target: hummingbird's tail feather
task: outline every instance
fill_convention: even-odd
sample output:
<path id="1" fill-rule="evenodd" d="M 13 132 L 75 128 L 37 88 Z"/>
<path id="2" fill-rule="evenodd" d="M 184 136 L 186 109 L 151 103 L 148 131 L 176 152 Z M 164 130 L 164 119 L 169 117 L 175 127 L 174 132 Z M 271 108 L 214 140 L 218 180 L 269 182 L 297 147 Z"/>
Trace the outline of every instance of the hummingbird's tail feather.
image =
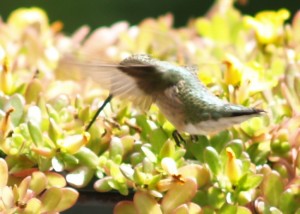
<path id="1" fill-rule="evenodd" d="M 223 116 L 218 118 L 205 120 L 198 123 L 193 123 L 195 124 L 190 123 L 186 124 L 185 125 L 182 130 L 183 131 L 187 132 L 194 135 L 199 135 L 199 134 L 203 135 L 215 133 L 221 131 L 225 129 L 241 123 L 253 117 L 255 117 L 260 116 L 267 112 L 263 111 L 265 110 L 247 108 L 245 107 L 240 107 L 244 109 L 232 111 L 231 112 L 227 111 Z"/>
<path id="2" fill-rule="evenodd" d="M 252 116 L 250 115 L 256 116 L 256 115 L 258 116 L 263 114 L 267 112 L 265 111 L 260 109 L 252 108 L 245 108 L 244 110 L 240 110 L 231 112 L 231 116 L 230 117 L 246 116 L 247 115 Z"/>

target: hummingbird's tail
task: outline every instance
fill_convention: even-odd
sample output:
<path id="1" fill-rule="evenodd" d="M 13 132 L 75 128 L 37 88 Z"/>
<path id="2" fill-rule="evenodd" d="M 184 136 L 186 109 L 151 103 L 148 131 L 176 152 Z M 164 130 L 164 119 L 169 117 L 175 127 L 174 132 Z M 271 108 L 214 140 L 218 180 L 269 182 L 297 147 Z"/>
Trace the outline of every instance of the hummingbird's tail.
<path id="1" fill-rule="evenodd" d="M 253 115 L 251 116 L 257 116 L 262 115 L 266 113 L 267 112 L 261 109 L 251 108 L 242 108 L 244 109 L 235 110 L 237 111 L 232 111 L 230 117 L 234 117 L 245 116 L 249 115 L 249 116 Z"/>

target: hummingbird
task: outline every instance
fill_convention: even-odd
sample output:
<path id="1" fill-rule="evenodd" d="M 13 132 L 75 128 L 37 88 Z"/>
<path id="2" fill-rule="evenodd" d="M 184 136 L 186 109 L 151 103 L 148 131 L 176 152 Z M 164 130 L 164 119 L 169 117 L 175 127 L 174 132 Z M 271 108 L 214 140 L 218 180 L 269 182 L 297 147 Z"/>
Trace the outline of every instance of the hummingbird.
<path id="1" fill-rule="evenodd" d="M 205 135 L 221 131 L 234 125 L 253 117 L 262 115 L 265 111 L 260 109 L 245 107 L 245 106 L 233 104 L 221 99 L 209 91 L 199 79 L 194 67 L 184 67 L 176 65 L 166 61 L 161 61 L 144 54 L 138 54 L 126 58 L 117 65 L 106 64 L 93 62 L 78 62 L 84 71 L 104 88 L 110 90 L 110 95 L 95 115 L 92 121 L 93 122 L 107 103 L 115 96 L 130 100 L 144 110 L 148 109 L 152 103 L 155 103 L 164 116 L 171 122 L 179 133 L 185 132 L 191 135 Z M 92 124 L 91 122 L 86 129 L 88 130 Z"/>

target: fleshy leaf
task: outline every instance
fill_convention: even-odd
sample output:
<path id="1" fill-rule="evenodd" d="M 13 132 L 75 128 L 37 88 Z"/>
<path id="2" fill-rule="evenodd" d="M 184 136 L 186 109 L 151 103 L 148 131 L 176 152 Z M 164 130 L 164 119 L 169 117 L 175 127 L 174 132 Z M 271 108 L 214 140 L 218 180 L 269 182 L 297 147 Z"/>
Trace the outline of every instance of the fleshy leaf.
<path id="1" fill-rule="evenodd" d="M 209 146 L 209 142 L 206 136 L 200 135 L 202 136 L 198 136 L 198 140 L 195 142 L 187 143 L 187 148 L 188 152 L 192 153 L 195 158 L 201 162 L 204 162 L 204 159 L 203 152 L 199 152 L 202 151 L 203 151 Z"/>
<path id="2" fill-rule="evenodd" d="M 24 98 L 19 94 L 13 94 L 15 95 L 11 96 L 6 106 L 5 105 L 5 109 L 10 109 L 12 107 L 14 110 L 11 115 L 11 120 L 14 126 L 17 126 L 19 124 L 24 112 L 24 108 L 25 102 Z"/>
<path id="3" fill-rule="evenodd" d="M 177 183 L 171 187 L 167 193 L 164 197 L 161 204 L 163 212 L 168 213 L 180 205 L 189 202 L 195 196 L 197 188 L 197 185 L 195 181 L 191 179 L 186 179 L 186 180 L 183 184 L 181 183 Z"/>
<path id="4" fill-rule="evenodd" d="M 117 204 L 114 208 L 114 212 L 112 213 L 117 214 L 137 214 L 136 209 L 135 211 L 134 203 L 130 201 L 122 201 L 118 203 Z"/>
<path id="5" fill-rule="evenodd" d="M 89 168 L 85 166 L 80 166 L 72 171 L 66 175 L 66 179 L 69 184 L 77 188 L 81 188 L 87 186 L 88 184 L 91 180 L 94 174 L 94 170 Z"/>
<path id="6" fill-rule="evenodd" d="M 94 189 L 99 192 L 107 192 L 112 190 L 112 188 L 109 184 L 109 180 L 110 182 L 113 178 L 110 176 L 105 176 L 107 177 L 97 180 L 94 184 Z"/>
<path id="7" fill-rule="evenodd" d="M 79 151 L 75 154 L 75 157 L 79 160 L 81 164 L 85 165 L 94 169 L 98 164 L 98 158 L 96 154 L 88 148 L 86 147 L 81 147 Z"/>
<path id="8" fill-rule="evenodd" d="M 56 211 L 56 207 L 57 207 L 61 199 L 65 197 L 61 189 L 56 187 L 52 187 L 48 189 L 47 190 L 45 193 L 44 192 L 41 198 L 42 205 L 42 209 L 41 211 L 43 212 Z"/>
<path id="9" fill-rule="evenodd" d="M 141 148 L 143 152 L 148 159 L 154 163 L 158 162 L 157 161 L 157 158 L 153 152 L 147 147 L 146 146 L 142 146 Z"/>
<path id="10" fill-rule="evenodd" d="M 30 189 L 34 191 L 37 196 L 39 194 L 46 188 L 47 184 L 47 177 L 41 172 L 33 172 L 32 174 L 32 178 L 30 182 Z"/>
<path id="11" fill-rule="evenodd" d="M 8 168 L 5 160 L 1 158 L 0 159 L 0 189 L 5 186 L 6 186 L 8 179 Z"/>
<path id="12" fill-rule="evenodd" d="M 242 191 L 246 191 L 251 189 L 255 189 L 261 182 L 263 179 L 263 177 L 264 176 L 255 174 L 248 173 L 243 176 L 242 177 L 239 182 L 238 188 Z"/>
<path id="13" fill-rule="evenodd" d="M 179 167 L 178 173 L 185 178 L 187 178 L 196 179 L 198 187 L 201 187 L 209 183 L 210 181 L 210 175 L 209 171 L 205 168 L 197 164 L 192 164 L 184 166 L 180 168 Z"/>
<path id="14" fill-rule="evenodd" d="M 281 195 L 282 195 L 284 188 L 283 182 L 280 175 L 275 171 L 271 171 L 271 172 L 265 175 L 262 184 L 262 190 L 263 194 L 266 199 L 271 205 L 276 206 L 279 204 Z"/>
<path id="15" fill-rule="evenodd" d="M 27 123 L 29 132 L 33 142 L 34 142 L 36 146 L 44 145 L 43 144 L 43 140 L 42 131 L 41 131 L 39 126 L 35 123 L 30 121 Z"/>
<path id="16" fill-rule="evenodd" d="M 65 210 L 73 206 L 76 202 L 79 196 L 79 193 L 75 190 L 71 188 L 63 188 L 62 190 L 61 188 L 62 197 L 55 209 L 55 211 L 60 212 Z"/>
<path id="17" fill-rule="evenodd" d="M 160 206 L 154 198 L 150 195 L 145 192 L 136 192 L 133 199 L 134 203 L 134 206 L 138 213 L 150 214 L 155 213 L 159 214 L 162 213 Z"/>
<path id="18" fill-rule="evenodd" d="M 177 214 L 189 214 L 189 210 L 187 204 L 183 204 L 179 206 L 172 211 L 172 213 Z"/>
<path id="19" fill-rule="evenodd" d="M 219 155 L 216 150 L 212 147 L 208 146 L 210 147 L 206 147 L 204 151 L 204 157 L 205 161 L 209 166 L 210 169 L 215 176 L 218 176 L 221 172 L 222 168 L 221 167 L 221 161 Z"/>
<path id="20" fill-rule="evenodd" d="M 47 176 L 48 183 L 48 187 L 57 187 L 59 188 L 64 187 L 66 186 L 66 182 L 64 177 L 61 175 L 57 173 L 53 172 L 45 172 L 46 178 Z"/>
<path id="21" fill-rule="evenodd" d="M 22 213 L 26 214 L 39 213 L 40 213 L 42 206 L 42 204 L 40 200 L 36 198 L 31 198 L 27 203 L 26 207 Z"/>

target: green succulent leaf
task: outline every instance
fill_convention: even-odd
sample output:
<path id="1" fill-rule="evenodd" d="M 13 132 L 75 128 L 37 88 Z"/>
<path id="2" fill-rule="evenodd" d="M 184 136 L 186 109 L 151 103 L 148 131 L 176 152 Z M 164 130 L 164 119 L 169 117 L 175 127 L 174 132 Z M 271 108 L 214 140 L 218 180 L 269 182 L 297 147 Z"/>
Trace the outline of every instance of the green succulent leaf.
<path id="1" fill-rule="evenodd" d="M 90 168 L 86 166 L 79 166 L 66 175 L 66 181 L 71 185 L 77 188 L 82 188 L 86 186 L 87 186 L 94 176 L 95 170 Z"/>
<path id="2" fill-rule="evenodd" d="M 109 180 L 110 181 L 114 179 L 110 176 L 105 176 L 107 177 L 97 180 L 94 184 L 94 189 L 99 192 L 107 192 L 112 190 L 112 188 L 109 184 Z"/>
<path id="3" fill-rule="evenodd" d="M 210 141 L 210 145 L 219 153 L 222 151 L 225 145 L 230 139 L 230 135 L 229 131 L 225 130 L 226 131 L 223 131 L 216 135 L 212 137 Z"/>
<path id="4" fill-rule="evenodd" d="M 91 169 L 95 169 L 97 167 L 98 163 L 99 160 L 97 155 L 92 151 L 89 148 L 85 147 L 81 147 L 79 151 L 74 155 L 79 161 L 80 163 L 84 165 L 93 168 Z"/>
<path id="5" fill-rule="evenodd" d="M 157 162 L 157 158 L 155 154 L 147 147 L 146 146 L 142 146 L 141 149 L 146 157 L 152 162 L 155 163 Z"/>
<path id="6" fill-rule="evenodd" d="M 29 132 L 32 139 L 32 140 L 37 147 L 43 145 L 43 138 L 42 133 L 39 126 L 35 123 L 30 121 L 27 123 Z"/>
<path id="7" fill-rule="evenodd" d="M 198 140 L 195 142 L 188 142 L 186 146 L 187 146 L 187 151 L 191 153 L 194 157 L 202 163 L 204 162 L 204 153 L 201 151 L 203 151 L 209 146 L 209 142 L 206 136 L 200 135 L 202 136 L 198 136 Z"/>
<path id="8" fill-rule="evenodd" d="M 287 214 L 291 214 L 296 213 L 297 208 L 299 208 L 299 205 L 296 199 L 296 197 L 290 189 L 287 189 L 282 193 L 279 204 L 279 207 L 282 212 Z"/>
<path id="9" fill-rule="evenodd" d="M 28 85 L 25 92 L 25 98 L 27 103 L 29 104 L 33 102 L 36 103 L 40 95 L 43 90 L 43 87 L 40 80 L 36 78 L 35 78 L 31 80 L 31 81 Z"/>
<path id="10" fill-rule="evenodd" d="M 23 212 L 21 212 L 25 214 L 40 213 L 42 208 L 42 203 L 39 199 L 35 198 L 31 198 L 27 203 L 27 204 Z"/>
<path id="11" fill-rule="evenodd" d="M 221 173 L 222 169 L 222 166 L 219 154 L 217 152 L 214 148 L 209 146 L 210 147 L 206 147 L 204 151 L 204 159 L 205 161 L 208 165 L 210 170 L 212 171 L 213 175 L 217 176 Z"/>
<path id="12" fill-rule="evenodd" d="M 15 94 L 11 96 L 5 106 L 4 109 L 7 110 L 11 108 L 15 109 L 13 110 L 15 111 L 11 113 L 11 120 L 13 124 L 15 127 L 19 125 L 21 121 L 22 117 L 24 113 L 24 109 L 25 101 L 23 96 L 19 94 Z"/>
<path id="13" fill-rule="evenodd" d="M 225 195 L 221 190 L 221 189 L 214 187 L 210 187 L 208 190 L 208 196 L 207 194 L 208 200 L 208 204 L 213 207 L 218 209 L 222 207 L 225 202 Z"/>
<path id="14" fill-rule="evenodd" d="M 113 137 L 110 143 L 109 150 L 110 159 L 116 162 L 116 163 L 120 163 L 122 159 L 121 159 L 117 157 L 122 157 L 124 152 L 123 144 L 122 143 L 120 138 L 114 137 Z"/>
<path id="15" fill-rule="evenodd" d="M 160 128 L 159 128 L 152 130 L 149 134 L 149 140 L 152 146 L 154 152 L 157 153 L 158 153 L 166 142 L 168 138 L 168 137 L 164 130 Z"/>
<path id="16" fill-rule="evenodd" d="M 230 214 L 234 213 L 245 214 L 251 214 L 252 212 L 248 209 L 245 207 L 235 205 L 231 205 L 227 204 L 223 206 L 220 211 L 220 214 Z"/>
<path id="17" fill-rule="evenodd" d="M 163 145 L 162 143 L 162 148 L 160 149 L 159 156 L 161 159 L 165 157 L 174 157 L 175 151 L 175 145 L 173 141 L 169 140 L 167 140 Z"/>
<path id="18" fill-rule="evenodd" d="M 42 205 L 42 209 L 41 212 L 45 212 L 56 211 L 56 209 L 60 201 L 64 196 L 61 189 L 56 187 L 52 187 L 48 189 L 44 192 L 41 198 Z"/>
<path id="19" fill-rule="evenodd" d="M 51 118 L 48 120 L 50 121 L 49 126 L 48 133 L 51 140 L 56 144 L 57 140 L 62 136 L 62 131 L 56 122 Z"/>
<path id="20" fill-rule="evenodd" d="M 275 171 L 271 171 L 271 172 L 265 175 L 262 184 L 262 191 L 264 196 L 269 203 L 274 206 L 278 206 L 281 199 L 281 196 L 284 190 L 284 185 L 281 176 Z"/>
<path id="21" fill-rule="evenodd" d="M 33 172 L 32 174 L 32 178 L 30 182 L 30 189 L 33 190 L 36 195 L 39 195 L 47 186 L 47 182 L 48 184 L 47 178 L 44 174 L 44 173 L 37 171 L 38 172 Z"/>
<path id="22" fill-rule="evenodd" d="M 209 170 L 197 164 L 190 164 L 179 168 L 178 173 L 185 178 L 196 179 L 198 187 L 199 188 L 204 186 L 210 183 L 211 180 Z"/>
<path id="23" fill-rule="evenodd" d="M 255 189 L 258 185 L 259 186 L 263 179 L 263 175 L 259 175 L 250 173 L 248 173 L 243 176 L 242 177 L 239 181 L 238 185 L 238 189 L 241 191 L 246 191 L 251 189 Z"/>

